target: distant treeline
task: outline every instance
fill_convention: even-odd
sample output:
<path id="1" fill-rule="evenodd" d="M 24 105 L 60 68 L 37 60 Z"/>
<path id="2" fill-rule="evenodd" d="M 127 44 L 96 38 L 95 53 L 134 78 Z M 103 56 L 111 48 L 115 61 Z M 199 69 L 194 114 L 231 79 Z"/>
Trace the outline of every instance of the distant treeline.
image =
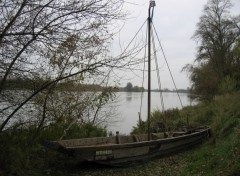
<path id="1" fill-rule="evenodd" d="M 156 89 L 152 90 L 152 92 L 172 92 L 185 93 L 190 93 L 190 89 L 188 88 L 186 89 L 179 89 L 175 90 L 163 89 L 162 90 Z"/>
<path id="2" fill-rule="evenodd" d="M 4 89 L 7 90 L 18 90 L 16 89 L 24 90 L 22 89 L 31 90 L 37 90 L 41 86 L 46 84 L 52 81 L 53 80 L 48 80 L 36 79 L 38 80 L 28 79 L 17 78 L 15 79 L 8 79 L 6 82 Z M 69 81 L 59 82 L 51 86 L 56 86 L 54 88 L 60 91 L 101 91 L 106 89 L 107 88 L 96 84 L 86 84 L 76 83 L 76 82 L 72 80 L 67 80 Z"/>
<path id="3" fill-rule="evenodd" d="M 56 90 L 63 91 L 102 91 L 108 89 L 114 92 L 139 92 L 148 91 L 142 87 L 134 86 L 133 87 L 131 83 L 128 83 L 126 87 L 110 87 L 112 86 L 104 87 L 97 84 L 85 84 L 77 83 L 71 80 L 63 82 L 61 82 L 54 85 Z M 17 78 L 15 79 L 11 79 L 7 80 L 5 87 L 6 90 L 17 90 L 17 89 L 21 90 L 25 89 L 28 90 L 34 90 L 38 89 L 42 85 L 51 81 L 52 80 L 44 80 L 40 79 L 36 80 L 28 79 Z M 176 92 L 176 90 L 170 90 L 166 88 L 161 90 L 157 89 L 153 89 L 152 92 Z M 188 93 L 191 91 L 188 89 L 178 89 L 179 94 L 180 93 Z"/>

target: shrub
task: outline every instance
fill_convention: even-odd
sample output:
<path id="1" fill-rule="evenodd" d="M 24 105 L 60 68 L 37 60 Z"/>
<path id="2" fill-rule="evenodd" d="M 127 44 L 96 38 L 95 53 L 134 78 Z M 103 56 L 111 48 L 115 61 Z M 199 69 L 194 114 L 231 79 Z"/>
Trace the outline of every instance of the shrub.
<path id="1" fill-rule="evenodd" d="M 66 158 L 61 158 L 60 155 L 56 152 L 50 151 L 41 145 L 42 141 L 47 139 L 54 140 L 58 140 L 62 135 L 66 125 L 62 124 L 55 124 L 57 125 L 50 126 L 46 128 L 38 134 L 36 134 L 36 128 L 30 126 L 25 128 L 17 129 L 12 129 L 5 132 L 0 135 L 0 171 L 5 171 L 6 175 L 20 175 L 18 176 L 27 175 L 33 175 L 33 173 L 42 173 L 46 172 L 51 167 L 58 167 L 65 162 Z M 66 133 L 64 139 L 78 138 L 89 137 L 93 137 L 106 136 L 107 133 L 105 128 L 97 127 L 90 124 L 78 125 L 80 124 L 74 124 Z"/>

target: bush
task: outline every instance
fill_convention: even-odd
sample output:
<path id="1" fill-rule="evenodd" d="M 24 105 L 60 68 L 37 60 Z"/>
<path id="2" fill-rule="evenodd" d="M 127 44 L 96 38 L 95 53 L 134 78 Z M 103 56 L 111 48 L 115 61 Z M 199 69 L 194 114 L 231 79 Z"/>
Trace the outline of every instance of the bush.
<path id="1" fill-rule="evenodd" d="M 188 120 L 191 127 L 208 126 L 211 124 L 213 116 L 214 116 L 214 105 L 213 107 L 211 103 L 200 103 L 194 106 L 188 106 L 183 108 L 180 113 L 181 113 L 181 116 Z"/>
<path id="2" fill-rule="evenodd" d="M 240 118 L 240 109 L 239 111 L 240 103 L 240 92 L 236 92 L 232 94 L 227 94 L 223 96 L 216 97 L 214 103 L 214 104 L 217 108 L 214 110 L 216 111 L 213 122 L 212 123 L 212 127 L 215 133 L 216 137 L 226 136 L 226 135 L 230 134 L 235 127 L 239 124 Z"/>
<path id="3" fill-rule="evenodd" d="M 176 128 L 180 128 L 187 125 L 186 124 L 186 123 L 181 116 L 180 112 L 177 108 L 175 109 L 170 109 L 163 112 L 162 112 L 159 110 L 155 110 L 151 115 L 151 124 L 150 129 L 151 127 L 151 132 L 160 132 L 172 130 L 176 130 Z M 140 123 L 139 121 L 136 127 L 133 127 L 131 134 L 134 134 L 147 133 L 147 121 L 143 121 Z"/>
<path id="4" fill-rule="evenodd" d="M 8 175 L 20 175 L 18 176 L 27 175 L 33 175 L 37 173 L 45 175 L 46 172 L 48 172 L 49 168 L 54 169 L 54 167 L 58 167 L 64 163 L 66 159 L 61 156 L 57 152 L 49 151 L 41 145 L 42 141 L 47 139 L 54 140 L 58 140 L 62 135 L 66 125 L 62 124 L 63 125 L 58 124 L 48 127 L 42 131 L 38 135 L 36 132 L 36 128 L 32 126 L 20 129 L 15 129 L 9 130 L 5 132 L 0 135 L 0 171 L 4 171 Z M 82 125 L 74 124 L 66 133 L 64 139 L 78 138 L 89 137 L 93 137 L 106 136 L 106 129 L 99 127 L 94 126 L 90 124 L 86 124 Z"/>
<path id="5" fill-rule="evenodd" d="M 42 138 L 52 140 L 61 139 L 59 138 L 66 139 L 82 138 L 95 137 L 102 137 L 107 135 L 107 130 L 104 128 L 96 126 L 91 125 L 93 124 L 88 123 L 81 125 L 75 123 L 67 130 L 65 129 L 67 129 L 69 125 L 64 124 L 60 124 L 52 126 L 47 127 L 42 133 Z"/>

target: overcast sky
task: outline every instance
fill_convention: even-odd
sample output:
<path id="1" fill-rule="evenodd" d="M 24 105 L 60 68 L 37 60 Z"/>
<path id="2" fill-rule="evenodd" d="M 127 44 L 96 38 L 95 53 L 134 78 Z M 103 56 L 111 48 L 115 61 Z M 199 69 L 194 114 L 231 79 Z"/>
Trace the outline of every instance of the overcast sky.
<path id="1" fill-rule="evenodd" d="M 155 0 L 156 4 L 154 11 L 153 23 L 156 28 L 158 35 L 160 39 L 174 78 L 177 86 L 177 88 L 186 88 L 191 86 L 186 72 L 181 72 L 182 68 L 187 64 L 192 63 L 195 59 L 197 43 L 191 38 L 193 35 L 200 17 L 203 13 L 204 6 L 207 2 L 207 0 Z M 127 0 L 124 6 L 124 10 L 129 12 L 128 19 L 124 21 L 124 25 L 121 23 L 118 25 L 123 27 L 118 36 L 115 36 L 112 46 L 113 49 L 119 47 L 119 42 L 124 49 L 141 26 L 147 17 L 148 13 L 149 0 Z M 168 88 L 173 89 L 174 87 L 172 82 L 166 65 L 160 52 L 158 55 L 162 88 Z M 129 71 L 122 73 L 118 73 L 122 78 L 120 84 L 122 87 L 126 86 L 127 82 L 132 82 L 133 85 L 141 86 L 142 82 L 142 73 Z M 240 0 L 231 0 L 235 7 L 231 10 L 233 14 L 238 14 L 240 11 Z M 152 88 L 158 88 L 156 76 L 156 72 L 153 72 L 152 79 Z M 140 35 L 145 36 L 146 26 Z M 147 88 L 146 82 L 143 87 Z"/>

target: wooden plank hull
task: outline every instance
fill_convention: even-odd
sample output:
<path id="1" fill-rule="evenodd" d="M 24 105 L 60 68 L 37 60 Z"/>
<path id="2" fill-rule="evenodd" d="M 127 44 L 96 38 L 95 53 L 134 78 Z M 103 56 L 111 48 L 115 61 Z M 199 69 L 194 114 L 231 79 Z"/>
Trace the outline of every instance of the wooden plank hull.
<path id="1" fill-rule="evenodd" d="M 122 143 L 118 144 L 104 143 L 94 145 L 93 146 L 90 139 L 86 139 L 79 141 L 75 140 L 75 141 L 66 140 L 68 141 L 60 141 L 54 142 L 55 150 L 65 153 L 84 160 L 98 163 L 103 164 L 115 166 L 124 166 L 146 161 L 156 157 L 169 155 L 181 151 L 186 150 L 194 146 L 202 143 L 205 139 L 209 137 L 210 133 L 210 128 L 205 128 L 188 134 L 184 134 L 176 137 L 171 137 L 158 139 L 147 141 L 139 141 Z M 103 141 L 108 140 L 110 141 L 114 138 L 94 138 L 93 142 L 94 141 Z M 91 144 L 92 145 L 86 145 L 86 142 Z M 85 145 L 81 145 L 79 144 L 84 143 Z M 75 145 L 71 144 L 72 141 Z"/>

